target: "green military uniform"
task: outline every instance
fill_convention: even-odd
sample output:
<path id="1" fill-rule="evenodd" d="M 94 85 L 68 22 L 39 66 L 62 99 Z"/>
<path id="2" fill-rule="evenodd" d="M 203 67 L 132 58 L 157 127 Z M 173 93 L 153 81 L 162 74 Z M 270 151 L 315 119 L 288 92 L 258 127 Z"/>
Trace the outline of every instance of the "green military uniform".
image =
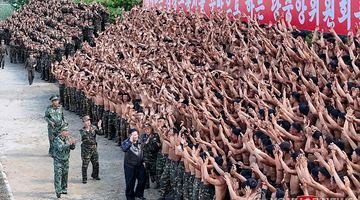
<path id="1" fill-rule="evenodd" d="M 183 196 L 183 199 L 185 200 L 189 200 L 191 199 L 189 193 L 189 187 L 192 187 L 192 183 L 190 182 L 191 178 L 191 173 L 189 172 L 184 172 L 183 181 L 182 189 L 183 193 L 182 192 Z"/>
<path id="2" fill-rule="evenodd" d="M 161 196 L 161 197 L 165 197 L 171 190 L 170 181 L 170 177 L 172 164 L 170 159 L 166 158 L 166 163 L 165 161 L 164 169 L 161 175 L 160 182 L 160 188 L 159 192 Z"/>
<path id="3" fill-rule="evenodd" d="M 95 179 L 99 177 L 99 165 L 97 148 L 96 135 L 100 134 L 100 130 L 95 126 L 91 125 L 90 129 L 88 131 L 84 128 L 81 129 L 80 132 L 82 142 L 81 147 L 82 168 L 82 174 L 83 182 L 86 182 L 87 178 L 87 170 L 89 162 L 91 161 L 93 168 L 91 177 L 95 178 Z"/>
<path id="4" fill-rule="evenodd" d="M 157 155 L 159 151 L 160 146 L 159 148 L 160 139 L 159 134 L 155 133 L 151 134 L 150 133 L 148 141 L 144 146 L 144 161 L 147 173 L 147 184 L 149 184 L 150 179 L 151 181 L 152 182 L 156 182 L 156 167 Z"/>
<path id="5" fill-rule="evenodd" d="M 156 164 L 156 175 L 157 185 L 160 186 L 161 178 L 162 175 L 164 170 L 166 161 L 167 159 L 166 160 L 167 155 L 162 154 L 159 150 L 157 157 Z"/>
<path id="6" fill-rule="evenodd" d="M 185 167 L 183 162 L 180 162 L 177 167 L 176 171 L 175 184 L 176 184 L 175 191 L 175 198 L 176 200 L 180 200 L 184 199 L 183 196 L 184 192 L 183 189 L 184 179 Z"/>
<path id="7" fill-rule="evenodd" d="M 37 62 L 35 58 L 33 57 L 29 57 L 31 58 L 28 58 L 25 64 L 25 68 L 27 69 L 28 73 L 28 77 L 29 85 L 32 85 L 34 78 L 35 69 L 37 64 Z"/>
<path id="8" fill-rule="evenodd" d="M 202 200 L 213 200 L 215 196 L 215 190 L 214 186 L 210 184 L 206 185 L 202 182 L 200 183 L 199 198 L 197 199 Z"/>
<path id="9" fill-rule="evenodd" d="M 48 123 L 48 137 L 50 145 L 49 150 L 49 154 L 52 155 L 53 153 L 53 142 L 54 138 L 58 135 L 62 127 L 64 127 L 66 124 L 63 113 L 63 109 L 61 105 L 55 109 L 52 105 L 48 106 L 45 112 L 45 119 Z M 52 97 L 51 100 L 56 100 L 56 97 Z"/>
<path id="10" fill-rule="evenodd" d="M 66 194 L 67 192 L 68 172 L 69 168 L 69 164 L 70 150 L 71 150 L 75 149 L 75 145 L 70 145 L 68 139 L 68 138 L 58 135 L 60 136 L 55 137 L 54 141 L 54 149 L 53 153 L 54 161 L 54 182 L 55 190 L 57 194 Z"/>
<path id="11" fill-rule="evenodd" d="M 8 53 L 5 45 L 0 44 L 0 68 L 4 69 L 5 63 L 5 54 L 7 55 Z"/>
<path id="12" fill-rule="evenodd" d="M 200 186 L 201 180 L 198 178 L 194 177 L 194 181 L 192 189 L 191 199 L 198 199 L 199 197 Z"/>

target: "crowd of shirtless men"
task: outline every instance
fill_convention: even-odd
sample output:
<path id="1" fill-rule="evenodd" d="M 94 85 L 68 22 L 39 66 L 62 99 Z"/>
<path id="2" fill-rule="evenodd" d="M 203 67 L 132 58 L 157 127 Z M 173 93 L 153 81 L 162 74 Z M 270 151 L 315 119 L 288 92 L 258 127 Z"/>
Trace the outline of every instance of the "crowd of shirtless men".
<path id="1" fill-rule="evenodd" d="M 26 66 L 30 74 L 34 70 L 40 73 L 43 80 L 53 82 L 55 79 L 50 72 L 52 63 L 61 61 L 63 58 L 73 55 L 77 50 L 81 49 L 81 43 L 86 40 L 89 44 L 94 45 L 94 37 L 97 37 L 100 32 L 104 30 L 108 20 L 108 15 L 104 7 L 99 4 L 88 5 L 81 3 L 77 4 L 70 0 L 32 0 L 32 1 L 6 19 L 0 22 L 0 40 L 4 40 L 8 48 L 11 63 L 27 63 L 32 54 L 36 64 L 35 66 Z"/>
<path id="2" fill-rule="evenodd" d="M 102 118 L 106 136 L 119 142 L 126 138 L 128 127 L 135 128 L 141 132 L 145 124 L 151 124 L 155 132 L 161 136 L 161 150 L 157 158 L 157 173 L 160 184 L 160 192 L 163 197 L 171 196 L 176 199 L 246 199 L 295 197 L 303 195 L 358 199 L 360 195 L 360 138 L 358 134 L 360 130 L 360 44 L 360 32 L 339 36 L 332 30 L 328 33 L 322 33 L 317 29 L 309 34 L 295 29 L 281 19 L 277 23 L 264 26 L 248 18 L 247 22 L 231 21 L 220 12 L 208 18 L 198 14 L 171 13 L 133 9 L 112 25 L 95 41 L 95 48 L 85 43 L 81 52 L 77 52 L 73 56 L 53 66 L 53 73 L 60 84 L 60 92 L 65 106 L 74 111 L 79 109 L 85 114 L 90 114 L 96 120 Z"/>
<path id="3" fill-rule="evenodd" d="M 104 30 L 107 15 L 99 4 L 87 6 L 66 1 L 45 0 L 33 2 L 0 24 L 5 40 L 9 44 L 12 62 L 24 62 L 32 53 L 37 59 L 37 66 L 44 79 L 50 80 L 50 73 L 59 81 L 61 101 L 65 108 L 83 115 L 90 114 L 94 122 L 102 119 L 105 136 L 119 143 L 126 138 L 130 127 L 142 132 L 145 124 L 151 124 L 154 131 L 160 135 L 161 149 L 157 156 L 156 171 L 162 197 L 171 197 L 175 199 L 245 199 L 297 197 L 303 195 L 358 199 L 360 195 L 360 138 L 358 134 L 360 130 L 360 32 L 339 36 L 332 30 L 328 33 L 322 33 L 317 29 L 310 34 L 296 29 L 280 19 L 276 24 L 260 25 L 248 17 L 245 22 L 229 20 L 224 13 L 217 13 L 208 18 L 199 14 L 169 13 L 136 9 L 126 13 L 94 40 L 100 30 Z"/>

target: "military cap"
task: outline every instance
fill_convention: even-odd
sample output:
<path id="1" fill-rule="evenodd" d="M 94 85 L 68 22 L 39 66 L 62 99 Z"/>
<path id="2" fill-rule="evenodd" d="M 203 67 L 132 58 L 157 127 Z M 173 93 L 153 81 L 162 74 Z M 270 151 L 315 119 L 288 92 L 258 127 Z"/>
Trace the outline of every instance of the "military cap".
<path id="1" fill-rule="evenodd" d="M 49 99 L 50 101 L 59 100 L 59 96 L 57 95 L 52 95 Z"/>

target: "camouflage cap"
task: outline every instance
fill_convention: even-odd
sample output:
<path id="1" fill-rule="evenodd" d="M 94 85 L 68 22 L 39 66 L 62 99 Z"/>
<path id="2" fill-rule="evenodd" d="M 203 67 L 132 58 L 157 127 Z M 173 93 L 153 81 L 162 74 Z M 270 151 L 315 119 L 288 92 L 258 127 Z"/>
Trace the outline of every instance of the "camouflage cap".
<path id="1" fill-rule="evenodd" d="M 59 96 L 57 95 L 53 95 L 48 99 L 51 101 L 59 100 Z"/>

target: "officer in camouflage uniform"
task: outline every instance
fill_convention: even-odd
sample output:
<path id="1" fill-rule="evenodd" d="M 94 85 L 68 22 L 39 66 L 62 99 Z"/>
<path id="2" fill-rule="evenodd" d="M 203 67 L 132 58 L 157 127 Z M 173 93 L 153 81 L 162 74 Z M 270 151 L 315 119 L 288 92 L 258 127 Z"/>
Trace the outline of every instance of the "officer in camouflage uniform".
<path id="1" fill-rule="evenodd" d="M 82 168 L 82 181 L 85 185 L 87 182 L 87 170 L 89 162 L 91 161 L 93 167 L 92 174 L 91 176 L 96 180 L 100 180 L 99 175 L 99 165 L 97 147 L 96 137 L 97 133 L 99 135 L 101 131 L 101 121 L 98 122 L 97 127 L 91 124 L 91 122 L 90 117 L 87 115 L 83 117 L 83 120 L 84 126 L 80 131 L 80 133 L 82 142 L 81 146 Z"/>
<path id="2" fill-rule="evenodd" d="M 205 185 L 202 181 L 200 184 L 199 196 L 199 200 L 213 200 L 215 195 L 215 189 L 213 185 L 211 184 Z"/>
<path id="3" fill-rule="evenodd" d="M 191 179 L 191 173 L 189 172 L 184 172 L 183 183 L 182 192 L 183 190 L 183 199 L 186 200 L 190 200 L 189 190 L 190 189 L 188 188 L 192 186 Z"/>
<path id="4" fill-rule="evenodd" d="M 157 155 L 159 151 L 160 147 L 160 138 L 158 134 L 153 132 L 153 131 L 152 127 L 148 124 L 147 123 L 144 130 L 146 135 L 147 133 L 148 137 L 148 138 L 144 146 L 144 160 L 145 166 L 147 173 L 146 188 L 150 188 L 150 181 L 154 183 L 155 181 L 156 183 L 156 165 Z"/>
<path id="5" fill-rule="evenodd" d="M 70 150 L 74 150 L 76 141 L 74 140 L 69 141 L 69 132 L 65 129 L 67 128 L 63 128 L 60 133 L 54 140 L 54 149 L 53 153 L 54 163 L 54 183 L 56 195 L 59 199 L 61 196 L 61 194 L 67 194 L 67 188 L 68 176 L 69 164 Z"/>
<path id="6" fill-rule="evenodd" d="M 201 181 L 198 177 L 197 179 L 194 175 L 193 187 L 192 188 L 191 199 L 198 199 L 199 196 L 200 186 Z"/>
<path id="7" fill-rule="evenodd" d="M 47 121 L 48 125 L 48 137 L 50 145 L 49 150 L 49 155 L 53 157 L 53 142 L 54 138 L 58 135 L 62 127 L 67 126 L 67 124 L 64 118 L 63 109 L 61 105 L 59 103 L 59 97 L 55 95 L 50 98 L 52 105 L 48 106 L 45 112 L 45 120 Z"/>
<path id="8" fill-rule="evenodd" d="M 25 68 L 27 69 L 28 73 L 28 77 L 29 85 L 32 85 L 34 78 L 35 69 L 37 64 L 37 62 L 34 56 L 34 54 L 30 54 L 30 56 L 27 60 L 25 64 Z"/>
<path id="9" fill-rule="evenodd" d="M 1 40 L 0 49 L 0 68 L 4 69 L 5 61 L 5 54 L 8 55 L 8 52 L 5 45 L 5 41 L 3 40 Z"/>

